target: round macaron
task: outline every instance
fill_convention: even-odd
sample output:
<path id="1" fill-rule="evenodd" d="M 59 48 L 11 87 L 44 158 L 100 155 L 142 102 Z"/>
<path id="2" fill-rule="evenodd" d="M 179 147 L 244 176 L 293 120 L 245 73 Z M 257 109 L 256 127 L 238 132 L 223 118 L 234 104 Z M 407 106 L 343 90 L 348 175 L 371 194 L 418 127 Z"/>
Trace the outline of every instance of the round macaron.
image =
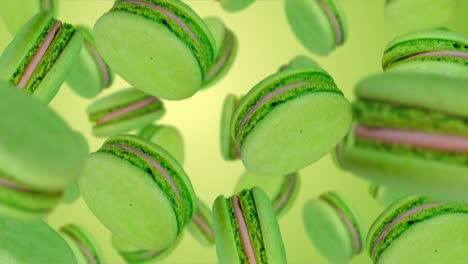
<path id="1" fill-rule="evenodd" d="M 159 98 L 151 96 L 134 88 L 128 88 L 99 99 L 90 104 L 87 110 L 89 120 L 94 124 L 92 131 L 93 135 L 100 137 L 108 136 L 130 131 L 135 129 L 139 129 L 162 117 L 166 111 L 163 103 Z"/>
<path id="2" fill-rule="evenodd" d="M 237 12 L 242 10 L 246 8 L 250 5 L 256 1 L 254 0 L 215 0 L 218 1 L 223 9 L 224 10 L 228 12 Z"/>
<path id="3" fill-rule="evenodd" d="M 308 236 L 322 256 L 334 263 L 348 263 L 352 257 L 359 254 L 362 249 L 362 237 L 360 229 L 360 224 L 356 215 L 347 202 L 338 194 L 334 192 L 328 192 L 321 195 L 316 199 L 307 201 L 304 206 L 303 217 L 305 228 Z"/>
<path id="4" fill-rule="evenodd" d="M 42 221 L 20 221 L 10 218 L 0 217 L 0 263 L 16 264 L 33 263 L 61 263 L 78 264 L 71 249 L 59 234 Z"/>
<path id="5" fill-rule="evenodd" d="M 382 61 L 382 66 L 385 71 L 413 71 L 447 75 L 451 77 L 464 78 L 468 78 L 468 35 L 439 29 L 437 30 L 429 30 L 411 33 L 397 37 L 389 43 L 385 49 Z"/>
<path id="6" fill-rule="evenodd" d="M 111 10 L 98 19 L 94 27 L 95 38 L 98 51 L 113 70 L 129 83 L 147 93 L 168 100 L 181 100 L 192 96 L 198 91 L 207 75 L 208 70 L 215 58 L 216 46 L 214 39 L 205 23 L 188 5 L 178 0 L 116 0 Z"/>
<path id="7" fill-rule="evenodd" d="M 346 134 L 350 126 L 352 117 L 350 104 L 332 78 L 324 71 L 315 67 L 284 70 L 272 75 L 260 82 L 242 98 L 234 114 L 231 127 L 231 133 L 236 142 L 236 146 L 246 169 L 257 175 L 283 175 L 298 171 L 318 160 L 330 151 Z"/>
<path id="8" fill-rule="evenodd" d="M 315 54 L 322 56 L 327 55 L 333 51 L 338 46 L 342 45 L 346 40 L 348 35 L 347 24 L 344 13 L 338 0 L 285 0 L 285 10 L 288 22 L 293 32 L 304 47 Z"/>
<path id="9" fill-rule="evenodd" d="M 115 235 L 141 249 L 153 250 L 166 248 L 172 244 L 183 230 L 186 224 L 190 222 L 196 210 L 196 198 L 190 180 L 178 162 L 166 151 L 157 145 L 133 135 L 121 135 L 108 138 L 97 152 L 90 155 L 84 175 L 79 181 L 81 193 L 87 205 L 97 218 Z"/>
<path id="10" fill-rule="evenodd" d="M 41 12 L 36 15 L 27 22 L 18 33 L 3 52 L 0 58 L 0 80 L 9 81 L 14 84 L 19 88 L 28 92 L 38 98 L 45 103 L 49 103 L 57 93 L 75 61 L 79 56 L 83 43 L 83 37 L 81 33 L 77 31 L 74 26 L 60 21 L 54 18 L 50 12 Z"/>
<path id="11" fill-rule="evenodd" d="M 152 142 L 158 145 L 163 148 L 168 152 L 183 166 L 185 156 L 184 143 L 182 135 L 176 127 L 167 125 L 161 125 L 149 124 L 136 133 L 139 137 Z"/>
<path id="12" fill-rule="evenodd" d="M 369 188 L 369 194 L 382 205 L 384 206 L 388 206 L 396 201 L 408 196 L 408 195 L 403 192 L 396 189 L 381 185 L 373 184 L 371 184 Z"/>
<path id="13" fill-rule="evenodd" d="M 283 215 L 290 209 L 297 197 L 299 191 L 300 181 L 300 177 L 297 173 L 293 173 L 276 177 L 264 177 L 255 175 L 247 171 L 245 171 L 240 177 L 234 189 L 234 193 L 237 193 L 244 189 L 252 188 L 256 186 L 261 188 L 267 194 L 271 201 L 274 209 L 278 217 Z"/>
<path id="14" fill-rule="evenodd" d="M 74 254 L 78 264 L 104 264 L 105 262 L 104 256 L 99 246 L 91 234 L 87 232 L 84 228 L 78 225 L 74 224 L 68 224 L 62 227 L 61 227 L 59 231 L 63 238 L 68 244 L 72 250 Z"/>
<path id="15" fill-rule="evenodd" d="M 214 245 L 214 238 L 212 222 L 212 213 L 210 209 L 204 202 L 197 198 L 197 209 L 194 215 L 192 220 L 187 227 L 189 231 L 194 237 L 197 240 L 203 245 L 208 247 Z"/>
<path id="16" fill-rule="evenodd" d="M 278 71 L 283 71 L 289 69 L 309 68 L 321 68 L 319 64 L 317 62 L 307 56 L 299 55 L 295 57 L 290 61 L 288 63 L 281 66 Z"/>
<path id="17" fill-rule="evenodd" d="M 50 12 L 53 16 L 57 16 L 58 6 L 58 0 L 2 0 L 0 3 L 0 15 L 9 32 L 14 35 L 19 32 L 21 28 L 26 24 L 29 19 L 38 13 L 44 11 Z"/>
<path id="18" fill-rule="evenodd" d="M 220 139 L 221 153 L 223 158 L 228 161 L 231 160 L 235 160 L 239 159 L 239 153 L 237 153 L 236 148 L 235 142 L 231 135 L 231 126 L 233 115 L 238 104 L 241 98 L 229 93 L 224 100 L 222 112 L 221 116 L 220 133 Z"/>
<path id="19" fill-rule="evenodd" d="M 79 186 L 77 182 L 74 183 L 65 189 L 63 197 L 63 202 L 69 204 L 75 202 L 80 196 Z"/>
<path id="20" fill-rule="evenodd" d="M 226 27 L 220 18 L 216 17 L 208 17 L 204 19 L 206 24 L 210 30 L 215 40 L 217 50 L 215 59 L 208 69 L 208 70 L 201 88 L 204 89 L 214 85 L 224 77 L 228 73 L 231 68 L 236 57 L 238 48 L 238 44 L 237 39 L 234 33 Z"/>
<path id="21" fill-rule="evenodd" d="M 86 98 L 92 98 L 99 94 L 103 89 L 111 86 L 114 78 L 114 74 L 96 50 L 95 45 L 94 38 L 90 29 L 85 26 L 77 26 L 77 30 L 81 32 L 84 37 L 84 44 L 80 56 L 73 65 L 72 69 L 67 77 L 67 84 L 79 95 Z"/>
<path id="22" fill-rule="evenodd" d="M 468 242 L 468 206 L 464 204 L 454 204 L 430 200 L 425 198 L 417 197 L 411 197 L 398 202 L 388 208 L 375 220 L 370 229 L 367 238 L 367 250 L 374 264 L 389 264 L 398 263 L 404 264 L 423 263 L 428 264 L 451 263 L 468 263 L 468 257 L 465 246 Z"/>
<path id="23" fill-rule="evenodd" d="M 18 218 L 39 218 L 50 212 L 62 199 L 64 189 L 74 183 L 82 173 L 85 165 L 88 152 L 88 148 L 85 138 L 80 134 L 69 127 L 61 117 L 44 104 L 28 95 L 25 91 L 20 90 L 8 83 L 0 83 L 0 112 L 5 113 L 0 121 L 0 214 Z"/>
<path id="24" fill-rule="evenodd" d="M 219 264 L 256 263 L 283 264 L 287 263 L 285 251 L 275 212 L 267 195 L 258 187 L 244 190 L 238 194 L 228 198 L 221 195 L 215 200 L 213 207 L 213 227 L 215 238 L 217 256 Z"/>

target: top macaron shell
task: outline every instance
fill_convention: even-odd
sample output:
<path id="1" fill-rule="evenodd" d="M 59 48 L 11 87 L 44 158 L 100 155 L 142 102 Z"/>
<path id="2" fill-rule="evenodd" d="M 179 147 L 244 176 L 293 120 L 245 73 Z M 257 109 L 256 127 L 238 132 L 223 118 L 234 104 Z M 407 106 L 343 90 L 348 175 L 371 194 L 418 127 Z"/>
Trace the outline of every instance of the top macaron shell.
<path id="1" fill-rule="evenodd" d="M 242 10 L 246 8 L 255 2 L 255 0 L 217 0 L 220 2 L 221 6 L 225 11 L 230 12 L 237 12 Z"/>
<path id="2" fill-rule="evenodd" d="M 185 156 L 185 150 L 183 137 L 179 130 L 176 127 L 167 125 L 158 125 L 150 124 L 138 132 L 138 136 L 148 140 L 162 147 L 174 157 L 181 165 L 184 164 Z"/>
<path id="3" fill-rule="evenodd" d="M 53 16 L 57 16 L 58 6 L 58 0 L 2 0 L 0 3 L 0 13 L 7 28 L 10 33 L 14 35 L 19 32 L 22 26 L 26 24 L 29 19 L 39 12 L 44 11 L 51 12 Z M 48 2 L 48 6 L 44 5 Z"/>
<path id="4" fill-rule="evenodd" d="M 235 142 L 231 135 L 231 125 L 233 117 L 236 107 L 238 103 L 238 98 L 232 94 L 228 94 L 224 100 L 223 107 L 221 115 L 220 134 L 220 138 L 221 154 L 225 160 L 234 160 L 238 159 L 236 151 Z"/>

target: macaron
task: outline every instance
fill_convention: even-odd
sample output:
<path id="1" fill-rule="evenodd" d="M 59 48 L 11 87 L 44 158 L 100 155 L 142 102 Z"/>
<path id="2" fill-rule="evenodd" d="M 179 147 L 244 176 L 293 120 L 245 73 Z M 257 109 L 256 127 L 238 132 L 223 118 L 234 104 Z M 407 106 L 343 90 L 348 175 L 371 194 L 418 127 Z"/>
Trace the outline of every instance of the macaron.
<path id="1" fill-rule="evenodd" d="M 99 99 L 90 104 L 87 109 L 88 119 L 94 124 L 92 130 L 93 135 L 100 137 L 104 137 L 130 131 L 135 129 L 139 129 L 162 117 L 166 111 L 163 103 L 159 98 L 149 95 L 134 88 L 123 89 L 112 94 Z"/>
<path id="2" fill-rule="evenodd" d="M 237 153 L 236 148 L 235 140 L 231 137 L 231 126 L 233 115 L 240 100 L 240 97 L 232 94 L 228 94 L 224 99 L 221 117 L 220 132 L 220 139 L 221 153 L 224 160 L 229 161 L 240 159 L 239 158 L 240 153 Z"/>
<path id="3" fill-rule="evenodd" d="M 72 250 L 77 261 L 77 264 L 101 264 L 105 263 L 105 259 L 101 249 L 98 244 L 95 240 L 93 236 L 82 227 L 76 224 L 68 224 L 60 228 L 59 232 L 63 238 L 68 244 Z"/>
<path id="4" fill-rule="evenodd" d="M 65 189 L 63 197 L 63 202 L 69 204 L 70 204 L 76 201 L 80 196 L 79 186 L 77 182 L 74 183 Z"/>
<path id="5" fill-rule="evenodd" d="M 87 26 L 83 26 L 77 26 L 77 30 L 83 34 L 84 38 L 84 44 L 79 59 L 76 60 L 66 80 L 67 84 L 79 95 L 85 98 L 91 98 L 96 96 L 105 88 L 110 87 L 114 79 L 114 74 L 106 63 L 99 54 L 95 47 L 95 42 L 91 31 Z"/>
<path id="6" fill-rule="evenodd" d="M 192 234 L 194 238 L 200 242 L 203 245 L 207 247 L 214 245 L 214 236 L 212 222 L 212 213 L 209 207 L 201 200 L 197 198 L 197 208 L 192 220 L 187 227 L 188 231 Z"/>
<path id="7" fill-rule="evenodd" d="M 300 55 L 298 55 L 291 60 L 287 63 L 281 66 L 278 71 L 283 71 L 288 69 L 305 68 L 321 68 L 319 64 L 314 60 L 306 56 Z"/>
<path id="8" fill-rule="evenodd" d="M 100 17 L 94 26 L 94 34 L 97 48 L 104 59 L 116 73 L 132 85 L 151 95 L 170 100 L 180 100 L 191 97 L 199 90 L 215 57 L 216 49 L 215 41 L 208 28 L 201 18 L 186 4 L 178 0 L 117 0 L 109 12 Z"/>
<path id="9" fill-rule="evenodd" d="M 202 86 L 201 88 L 205 89 L 215 84 L 225 77 L 230 70 L 235 60 L 237 53 L 238 47 L 238 43 L 237 38 L 233 32 L 226 27 L 221 19 L 217 17 L 208 17 L 203 19 L 215 39 L 216 47 L 217 47 L 216 54 L 217 54 L 213 62 L 209 67 Z"/>
<path id="10" fill-rule="evenodd" d="M 149 124 L 136 133 L 139 137 L 152 142 L 158 145 L 163 148 L 168 152 L 183 166 L 185 156 L 184 143 L 182 135 L 176 127 L 168 125 L 163 125 Z"/>
<path id="11" fill-rule="evenodd" d="M 259 176 L 278 175 L 283 175 L 298 171 L 318 160 L 330 151 L 345 135 L 350 127 L 352 116 L 350 104 L 332 78 L 324 71 L 315 67 L 310 68 L 290 69 L 273 74 L 260 82 L 245 95 L 240 102 L 234 114 L 231 127 L 231 133 L 236 143 L 237 150 L 246 169 Z"/>
<path id="12" fill-rule="evenodd" d="M 246 8 L 255 2 L 255 0 L 214 0 L 219 2 L 224 11 L 231 12 L 237 12 L 242 10 Z"/>
<path id="13" fill-rule="evenodd" d="M 241 191 L 240 193 L 228 198 L 221 195 L 215 200 L 213 207 L 213 227 L 215 238 L 217 256 L 219 264 L 254 263 L 267 263 L 272 264 L 283 263 L 287 263 L 285 251 L 278 223 L 276 219 L 275 212 L 269 199 L 265 192 L 257 187 Z"/>
<path id="14" fill-rule="evenodd" d="M 383 185 L 371 184 L 369 188 L 369 193 L 373 199 L 374 198 L 377 201 L 382 205 L 384 206 L 388 206 L 397 201 L 408 196 L 408 195 L 403 192 L 398 190 L 398 189 L 388 187 Z"/>
<path id="15" fill-rule="evenodd" d="M 316 199 L 310 200 L 305 203 L 303 213 L 303 219 L 307 235 L 320 253 L 324 257 L 332 263 L 348 263 L 353 256 L 360 254 L 362 247 L 362 237 L 360 229 L 360 224 L 358 218 L 348 203 L 336 192 L 328 192 L 321 195 Z"/>
<path id="16" fill-rule="evenodd" d="M 339 0 L 318 0 L 314 1 L 306 0 L 285 0 L 285 10 L 288 23 L 296 37 L 303 46 L 311 52 L 317 55 L 324 56 L 332 52 L 336 47 L 344 44 L 348 36 L 347 22 Z"/>
<path id="17" fill-rule="evenodd" d="M 20 221 L 10 218 L 4 217 L 0 217 L 0 249 L 0 263 L 16 264 L 33 263 L 63 263 L 78 264 L 71 249 L 59 234 L 50 227 L 44 221 Z"/>
<path id="18" fill-rule="evenodd" d="M 0 214 L 5 216 L 23 219 L 32 219 L 42 217 L 51 211 L 62 199 L 64 189 L 74 183 L 82 174 L 88 153 L 88 146 L 84 137 L 73 129 L 57 114 L 44 104 L 30 96 L 24 91 L 15 88 L 12 84 L 0 82 L 0 112 L 5 113 L 0 121 L 0 169 L 1 173 L 0 180 Z"/>
<path id="19" fill-rule="evenodd" d="M 258 176 L 246 171 L 240 176 L 240 177 L 234 189 L 234 193 L 237 193 L 244 189 L 252 188 L 256 186 L 261 188 L 267 194 L 270 199 L 277 216 L 278 217 L 283 215 L 290 209 L 297 197 L 299 191 L 300 181 L 300 176 L 296 173 L 292 173 L 276 177 L 268 177 Z"/>
<path id="20" fill-rule="evenodd" d="M 25 25 L 29 19 L 38 13 L 44 11 L 50 12 L 53 16 L 57 16 L 58 6 L 58 0 L 2 0 L 0 3 L 0 15 L 9 32 L 14 35 L 20 31 L 21 27 Z"/>
<path id="21" fill-rule="evenodd" d="M 396 38 L 389 43 L 385 49 L 382 61 L 382 66 L 385 71 L 413 71 L 447 75 L 447 76 L 459 78 L 468 78 L 468 35 L 441 29 L 430 30 L 415 32 L 403 35 Z"/>
<path id="22" fill-rule="evenodd" d="M 157 145 L 133 135 L 121 135 L 108 138 L 97 152 L 91 154 L 88 160 L 84 175 L 79 182 L 81 194 L 93 214 L 115 235 L 140 249 L 146 249 L 150 250 L 167 248 L 173 243 L 183 230 L 186 224 L 190 222 L 196 210 L 196 198 L 190 180 L 178 162 L 166 151 Z"/>
<path id="23" fill-rule="evenodd" d="M 74 26 L 60 21 L 54 18 L 50 12 L 41 12 L 36 15 L 27 22 L 18 33 L 3 52 L 0 58 L 0 80 L 9 81 L 14 84 L 20 89 L 24 90 L 33 95 L 45 103 L 49 103 L 56 94 L 61 86 L 75 61 L 79 56 L 83 43 L 83 37 L 81 33 L 77 31 Z"/>
<path id="24" fill-rule="evenodd" d="M 375 220 L 370 229 L 367 238 L 367 250 L 374 263 L 378 264 L 395 263 L 407 264 L 420 263 L 434 264 L 439 263 L 466 263 L 468 259 L 465 246 L 468 242 L 468 206 L 464 204 L 458 204 L 435 201 L 420 197 L 410 197 L 394 204 L 388 208 Z"/>

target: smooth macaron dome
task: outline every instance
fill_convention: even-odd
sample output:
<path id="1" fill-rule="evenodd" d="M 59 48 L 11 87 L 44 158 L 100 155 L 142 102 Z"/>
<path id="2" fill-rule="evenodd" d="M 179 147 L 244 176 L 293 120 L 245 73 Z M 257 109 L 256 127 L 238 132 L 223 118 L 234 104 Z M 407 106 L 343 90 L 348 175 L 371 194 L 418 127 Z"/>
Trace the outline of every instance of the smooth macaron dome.
<path id="1" fill-rule="evenodd" d="M 281 66 L 278 71 L 283 71 L 288 69 L 303 68 L 312 68 L 316 67 L 317 68 L 321 68 L 319 64 L 317 62 L 307 56 L 299 55 L 295 57 L 290 61 L 288 63 Z"/>
<path id="2" fill-rule="evenodd" d="M 74 253 L 78 264 L 102 264 L 106 262 L 99 246 L 91 234 L 90 234 L 82 227 L 76 224 L 68 224 L 60 228 L 59 232 L 68 244 Z"/>
<path id="3" fill-rule="evenodd" d="M 227 198 L 222 195 L 215 200 L 213 207 L 213 227 L 215 236 L 216 248 L 219 263 L 260 263 L 264 264 L 269 263 L 287 263 L 286 256 L 277 220 L 269 198 L 259 187 L 254 188 L 241 191 L 240 193 L 231 197 Z"/>
<path id="4" fill-rule="evenodd" d="M 386 186 L 374 184 L 369 185 L 369 194 L 382 205 L 387 206 L 403 198 L 408 196 L 409 195 L 404 193 L 404 192 L 397 189 Z"/>
<path id="5" fill-rule="evenodd" d="M 220 134 L 220 138 L 221 154 L 225 160 L 235 160 L 239 159 L 239 153 L 237 153 L 235 141 L 231 135 L 231 125 L 234 113 L 238 104 L 239 104 L 240 98 L 232 94 L 228 94 L 224 99 L 221 117 L 221 122 L 220 127 L 221 129 Z"/>
<path id="6" fill-rule="evenodd" d="M 246 8 L 255 2 L 255 0 L 215 0 L 218 1 L 223 9 L 224 10 L 228 12 L 237 12 L 242 10 Z"/>
<path id="7" fill-rule="evenodd" d="M 0 58 L 0 79 L 10 81 L 18 87 L 37 97 L 45 103 L 49 103 L 55 96 L 70 70 L 74 61 L 78 56 L 83 44 L 83 37 L 81 33 L 76 31 L 75 27 L 69 24 L 61 22 L 53 17 L 51 13 L 47 12 L 42 12 L 31 18 L 15 37 L 5 50 Z"/>
<path id="8" fill-rule="evenodd" d="M 328 54 L 333 51 L 336 47 L 341 45 L 347 40 L 347 24 L 344 13 L 338 0 L 318 0 L 314 1 L 304 0 L 285 0 L 285 9 L 288 22 L 293 32 L 304 47 L 315 54 L 323 56 Z"/>
<path id="9" fill-rule="evenodd" d="M 101 137 L 118 134 L 119 133 L 141 128 L 163 116 L 165 112 L 165 108 L 163 102 L 158 98 L 147 94 L 135 88 L 129 88 L 114 93 L 105 97 L 99 99 L 90 104 L 87 110 L 89 120 L 94 123 L 93 130 L 93 135 Z"/>
<path id="10" fill-rule="evenodd" d="M 467 260 L 466 253 L 464 246 L 468 238 L 468 207 L 463 204 L 455 204 L 436 201 L 422 197 L 409 197 L 393 204 L 388 208 L 375 220 L 370 229 L 367 238 L 367 250 L 374 263 L 440 263 L 444 262 L 455 263 L 462 263 Z"/>
<path id="11" fill-rule="evenodd" d="M 166 248 L 175 241 L 177 236 L 181 233 L 187 223 L 191 221 L 196 209 L 196 198 L 190 180 L 178 162 L 165 150 L 157 145 L 133 135 L 121 135 L 108 138 L 100 149 L 89 157 L 87 167 L 84 174 L 80 181 L 80 191 L 88 206 L 96 216 L 112 233 L 139 248 L 151 250 Z"/>
<path id="12" fill-rule="evenodd" d="M 197 198 L 197 209 L 192 219 L 191 223 L 188 224 L 187 228 L 192 234 L 202 245 L 207 246 L 212 246 L 214 243 L 214 236 L 212 222 L 212 214 L 210 208 L 201 200 Z"/>
<path id="13" fill-rule="evenodd" d="M 246 169 L 258 175 L 282 175 L 297 171 L 309 165 L 329 152 L 345 135 L 351 123 L 351 108 L 349 103 L 330 76 L 320 68 L 310 68 L 290 69 L 271 75 L 259 83 L 243 97 L 234 115 L 231 127 L 231 133 Z"/>
<path id="14" fill-rule="evenodd" d="M 33 98 L 23 91 L 16 89 L 11 83 L 0 83 L 0 111 L 7 113 L 0 122 L 0 213 L 11 217 L 22 218 L 37 218 L 43 216 L 52 210 L 54 206 L 62 200 L 63 191 L 80 177 L 83 171 L 88 153 L 88 146 L 83 136 L 68 126 L 62 118 L 41 102 Z"/>
<path id="15" fill-rule="evenodd" d="M 25 25 L 29 19 L 39 12 L 45 11 L 50 12 L 53 16 L 57 16 L 58 6 L 58 0 L 4 0 L 0 2 L 0 14 L 9 32 L 13 35 L 20 31 L 21 27 Z"/>
<path id="16" fill-rule="evenodd" d="M 110 11 L 102 16 L 96 23 L 94 27 L 95 38 L 98 50 L 114 71 L 131 84 L 149 94 L 170 100 L 180 100 L 190 97 L 198 91 L 215 57 L 215 42 L 208 28 L 200 17 L 188 6 L 181 1 L 155 0 L 117 0 Z M 143 41 L 152 44 L 140 46 Z M 122 55 L 121 50 L 125 50 L 126 54 Z"/>
<path id="17" fill-rule="evenodd" d="M 168 152 L 182 165 L 184 163 L 185 155 L 185 151 L 183 138 L 181 133 L 176 127 L 168 125 L 163 125 L 149 124 L 140 130 L 137 135 L 142 138 L 158 145 L 165 149 Z"/>

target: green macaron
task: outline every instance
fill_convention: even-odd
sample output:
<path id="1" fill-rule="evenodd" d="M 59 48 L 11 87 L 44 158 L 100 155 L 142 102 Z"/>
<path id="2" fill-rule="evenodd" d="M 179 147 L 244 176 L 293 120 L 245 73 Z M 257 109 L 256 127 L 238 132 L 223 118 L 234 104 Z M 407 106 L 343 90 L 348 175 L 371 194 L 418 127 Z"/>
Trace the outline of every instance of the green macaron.
<path id="1" fill-rule="evenodd" d="M 239 104 L 240 98 L 232 94 L 228 94 L 225 98 L 224 101 L 221 115 L 220 134 L 220 139 L 221 153 L 223 158 L 228 161 L 231 160 L 235 160 L 239 159 L 239 155 L 236 150 L 236 145 L 234 140 L 231 135 L 231 125 L 234 113 L 238 104 Z"/>
<path id="2" fill-rule="evenodd" d="M 258 176 L 246 171 L 240 176 L 240 177 L 234 189 L 234 193 L 237 193 L 244 189 L 252 188 L 256 186 L 261 188 L 267 194 L 271 201 L 277 216 L 282 216 L 290 209 L 297 197 L 299 191 L 300 181 L 300 175 L 297 173 L 293 173 L 276 177 L 268 177 Z"/>
<path id="3" fill-rule="evenodd" d="M 10 218 L 6 218 L 0 217 L 0 263 L 11 264 L 40 263 L 57 263 L 78 264 L 75 259 L 73 252 L 61 236 L 43 221 L 20 221 Z"/>
<path id="4" fill-rule="evenodd" d="M 184 143 L 182 135 L 176 127 L 167 125 L 160 125 L 150 124 L 139 130 L 137 135 L 142 138 L 158 145 L 163 148 L 168 152 L 183 166 L 185 156 Z"/>
<path id="5" fill-rule="evenodd" d="M 86 98 L 92 98 L 99 94 L 103 89 L 111 86 L 114 78 L 114 74 L 99 54 L 95 47 L 94 38 L 90 29 L 85 26 L 77 26 L 77 30 L 83 34 L 84 38 L 84 44 L 79 59 L 76 60 L 66 80 L 68 85 L 79 95 Z"/>
<path id="6" fill-rule="evenodd" d="M 88 119 L 94 124 L 92 132 L 95 136 L 102 137 L 113 135 L 141 128 L 163 116 L 165 112 L 165 108 L 163 103 L 159 98 L 151 96 L 134 88 L 128 88 L 99 99 L 95 101 L 87 107 Z"/>
<path id="7" fill-rule="evenodd" d="M 2 0 L 0 3 L 0 15 L 9 32 L 14 35 L 20 31 L 21 27 L 25 25 L 29 19 L 38 13 L 44 11 L 50 12 L 53 16 L 57 16 L 58 6 L 58 0 Z"/>
<path id="8" fill-rule="evenodd" d="M 81 193 L 87 205 L 94 214 L 112 233 L 140 249 L 163 249 L 172 244 L 183 230 L 186 224 L 190 222 L 196 210 L 196 198 L 190 180 L 178 162 L 166 151 L 157 145 L 133 135 L 121 135 L 108 138 L 100 149 L 89 157 L 84 175 L 79 181 Z"/>
<path id="9" fill-rule="evenodd" d="M 27 22 L 18 33 L 3 52 L 0 58 L 0 80 L 9 81 L 14 84 L 19 88 L 24 90 L 38 98 L 45 103 L 49 103 L 56 94 L 61 86 L 75 61 L 78 57 L 83 44 L 83 37 L 81 33 L 77 31 L 74 26 L 60 21 L 54 18 L 50 12 L 41 12 L 36 15 Z"/>
<path id="10" fill-rule="evenodd" d="M 327 55 L 333 51 L 336 47 L 344 44 L 348 36 L 347 24 L 344 13 L 338 0 L 285 0 L 285 10 L 288 22 L 294 34 L 304 47 L 315 54 L 322 56 Z"/>
<path id="11" fill-rule="evenodd" d="M 78 264 L 101 264 L 105 263 L 104 255 L 101 251 L 101 249 L 91 234 L 87 232 L 84 228 L 76 224 L 68 224 L 62 227 L 61 227 L 59 231 L 63 238 L 68 244 L 72 250 L 74 254 Z"/>
<path id="12" fill-rule="evenodd" d="M 246 8 L 255 2 L 255 0 L 215 0 L 218 1 L 223 9 L 224 10 L 228 12 L 237 12 L 242 10 Z"/>
<path id="13" fill-rule="evenodd" d="M 439 29 L 437 30 L 429 30 L 411 33 L 400 36 L 391 41 L 385 49 L 382 61 L 382 66 L 385 71 L 415 71 L 446 75 L 459 78 L 468 78 L 468 36 L 460 33 Z"/>
<path id="14" fill-rule="evenodd" d="M 287 263 L 285 250 L 273 207 L 268 197 L 262 189 L 256 187 L 241 191 L 240 193 L 228 198 L 221 195 L 215 200 L 213 207 L 213 226 L 215 238 L 217 256 L 219 264 L 234 264 L 239 263 L 280 264 Z"/>
<path id="15" fill-rule="evenodd" d="M 39 101 L 31 97 L 24 91 L 15 88 L 12 84 L 0 82 L 0 111 L 5 114 L 0 121 L 0 214 L 18 218 L 39 218 L 50 212 L 62 199 L 64 189 L 74 183 L 82 173 L 85 165 L 88 152 L 88 147 L 84 137 L 70 128 L 60 116 Z"/>
<path id="16" fill-rule="evenodd" d="M 295 57 L 290 61 L 279 68 L 279 71 L 283 71 L 288 69 L 307 68 L 321 68 L 319 64 L 317 62 L 307 56 L 299 55 Z"/>
<path id="17" fill-rule="evenodd" d="M 233 32 L 226 27 L 220 18 L 216 17 L 208 17 L 203 19 L 214 37 L 217 49 L 216 56 L 213 62 L 209 67 L 202 86 L 201 88 L 205 89 L 215 84 L 223 78 L 228 73 L 232 66 L 237 54 L 238 46 L 237 38 Z"/>
<path id="18" fill-rule="evenodd" d="M 116 0 L 111 10 L 99 18 L 94 27 L 94 31 L 97 49 L 113 70 L 132 85 L 151 95 L 170 100 L 181 100 L 192 96 L 199 90 L 215 57 L 216 47 L 214 39 L 205 23 L 188 5 L 178 0 Z"/>
<path id="19" fill-rule="evenodd" d="M 369 194 L 382 205 L 384 206 L 388 206 L 396 201 L 408 196 L 408 195 L 394 188 L 391 188 L 387 186 L 374 184 L 371 184 L 369 188 Z"/>
<path id="20" fill-rule="evenodd" d="M 231 127 L 231 133 L 246 169 L 257 175 L 283 175 L 298 171 L 318 160 L 326 154 L 344 137 L 350 126 L 352 117 L 350 104 L 329 74 L 316 67 L 305 68 L 290 69 L 273 74 L 260 82 L 242 98 L 234 114 Z"/>
<path id="21" fill-rule="evenodd" d="M 204 202 L 197 198 L 197 209 L 194 216 L 192 220 L 187 227 L 189 231 L 194 237 L 197 240 L 203 245 L 208 247 L 214 245 L 214 238 L 212 222 L 212 213 L 210 209 Z"/>
<path id="22" fill-rule="evenodd" d="M 65 189 L 63 197 L 63 202 L 69 204 L 75 202 L 80 196 L 79 186 L 77 182 L 74 183 Z"/>
<path id="23" fill-rule="evenodd" d="M 456 204 L 441 202 L 419 197 L 411 197 L 398 202 L 389 207 L 375 220 L 369 231 L 367 238 L 367 250 L 374 263 L 378 264 L 397 263 L 406 264 L 423 263 L 427 264 L 450 263 L 468 263 L 468 257 L 465 250 L 468 242 L 468 206 L 464 204 Z"/>

